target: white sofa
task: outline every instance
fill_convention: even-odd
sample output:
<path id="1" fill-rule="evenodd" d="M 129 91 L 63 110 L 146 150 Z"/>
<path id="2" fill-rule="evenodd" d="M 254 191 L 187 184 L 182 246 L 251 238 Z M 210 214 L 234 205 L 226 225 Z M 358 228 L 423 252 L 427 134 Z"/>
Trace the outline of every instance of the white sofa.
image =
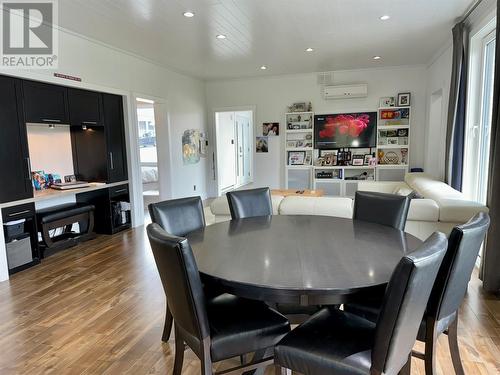
<path id="1" fill-rule="evenodd" d="M 465 196 L 460 192 L 424 173 L 407 173 L 404 182 L 359 181 L 357 190 L 369 191 L 407 195 L 414 192 L 423 198 L 412 199 L 409 212 L 405 231 L 421 239 L 425 239 L 436 230 L 449 234 L 454 226 L 466 222 L 478 212 L 488 212 L 488 208 L 480 203 L 467 200 Z M 290 196 L 286 197 L 272 195 L 273 215 L 318 215 L 351 218 L 353 211 L 353 199 L 346 197 L 312 197 Z M 230 213 L 226 197 L 222 196 L 214 200 L 210 206 L 211 211 L 215 216 L 216 222 L 230 220 Z"/>

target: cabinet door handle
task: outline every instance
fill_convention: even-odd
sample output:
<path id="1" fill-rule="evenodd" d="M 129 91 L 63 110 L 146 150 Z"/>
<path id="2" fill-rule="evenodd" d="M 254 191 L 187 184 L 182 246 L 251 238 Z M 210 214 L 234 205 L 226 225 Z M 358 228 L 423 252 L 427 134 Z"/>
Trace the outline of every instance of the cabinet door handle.
<path id="1" fill-rule="evenodd" d="M 62 121 L 58 119 L 42 119 L 43 122 L 54 123 L 61 123 Z"/>
<path id="2" fill-rule="evenodd" d="M 8 214 L 8 217 L 12 217 L 21 215 L 23 214 L 30 213 L 30 210 L 24 210 L 22 211 L 16 212 Z"/>
<path id="3" fill-rule="evenodd" d="M 97 122 L 95 121 L 82 121 L 82 124 L 91 125 L 97 125 Z"/>
<path id="4" fill-rule="evenodd" d="M 117 193 L 126 192 L 127 190 L 125 187 L 124 189 L 120 189 L 115 191 L 114 193 L 116 194 Z"/>
<path id="5" fill-rule="evenodd" d="M 26 159 L 25 157 L 27 169 L 28 174 L 28 178 L 31 182 L 32 181 L 32 177 L 31 168 L 30 158 L 28 156 Z"/>
<path id="6" fill-rule="evenodd" d="M 114 170 L 113 154 L 112 152 L 109 152 L 110 162 L 110 169 L 113 170 Z"/>

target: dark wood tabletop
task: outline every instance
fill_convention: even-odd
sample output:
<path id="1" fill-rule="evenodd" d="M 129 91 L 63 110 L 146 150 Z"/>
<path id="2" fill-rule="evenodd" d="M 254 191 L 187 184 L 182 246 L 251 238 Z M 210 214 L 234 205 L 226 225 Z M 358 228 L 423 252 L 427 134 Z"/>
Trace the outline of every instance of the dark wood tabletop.
<path id="1" fill-rule="evenodd" d="M 304 305 L 345 303 L 379 293 L 385 287 L 396 265 L 402 256 L 416 249 L 422 243 L 416 237 L 389 227 L 362 221 L 322 216 L 279 215 L 235 220 L 214 224 L 188 235 L 203 281 L 214 284 L 225 291 L 239 296 L 278 303 L 291 303 Z"/>

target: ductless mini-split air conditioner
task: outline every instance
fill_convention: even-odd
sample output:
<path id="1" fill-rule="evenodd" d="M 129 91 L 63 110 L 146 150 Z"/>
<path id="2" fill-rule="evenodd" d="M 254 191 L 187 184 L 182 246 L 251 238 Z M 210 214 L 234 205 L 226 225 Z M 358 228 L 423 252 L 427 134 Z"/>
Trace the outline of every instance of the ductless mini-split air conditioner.
<path id="1" fill-rule="evenodd" d="M 355 84 L 353 85 L 343 85 L 329 86 L 325 86 L 323 90 L 324 99 L 339 99 L 360 98 L 368 96 L 368 84 Z"/>

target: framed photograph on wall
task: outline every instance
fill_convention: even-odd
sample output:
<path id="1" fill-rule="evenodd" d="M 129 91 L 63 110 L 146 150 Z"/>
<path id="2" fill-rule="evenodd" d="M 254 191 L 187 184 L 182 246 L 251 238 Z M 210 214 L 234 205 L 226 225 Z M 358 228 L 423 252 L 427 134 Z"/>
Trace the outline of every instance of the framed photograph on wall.
<path id="1" fill-rule="evenodd" d="M 411 100 L 411 93 L 399 93 L 398 96 L 398 106 L 410 106 Z"/>
<path id="2" fill-rule="evenodd" d="M 256 153 L 268 153 L 268 137 L 262 137 L 258 136 L 257 138 L 256 136 Z"/>
<path id="3" fill-rule="evenodd" d="M 263 136 L 279 136 L 279 124 L 278 122 L 275 122 L 271 123 L 263 123 Z"/>

